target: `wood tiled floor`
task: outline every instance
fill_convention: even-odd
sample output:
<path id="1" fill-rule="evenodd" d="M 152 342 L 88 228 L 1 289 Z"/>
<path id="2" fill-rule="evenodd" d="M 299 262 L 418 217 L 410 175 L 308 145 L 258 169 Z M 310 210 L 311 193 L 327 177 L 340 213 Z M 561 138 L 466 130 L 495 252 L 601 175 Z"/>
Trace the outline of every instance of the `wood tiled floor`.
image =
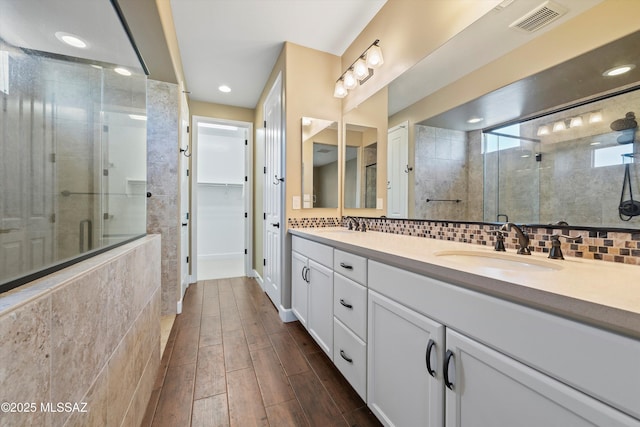
<path id="1" fill-rule="evenodd" d="M 255 426 L 283 427 L 288 426 L 376 426 L 380 425 L 361 399 L 341 375 L 299 322 L 281 323 L 276 310 L 254 279 L 234 278 L 200 282 L 189 287 L 183 303 L 183 313 L 176 317 L 142 426 L 186 427 L 191 426 L 215 427 L 220 426 L 242 427 Z"/>

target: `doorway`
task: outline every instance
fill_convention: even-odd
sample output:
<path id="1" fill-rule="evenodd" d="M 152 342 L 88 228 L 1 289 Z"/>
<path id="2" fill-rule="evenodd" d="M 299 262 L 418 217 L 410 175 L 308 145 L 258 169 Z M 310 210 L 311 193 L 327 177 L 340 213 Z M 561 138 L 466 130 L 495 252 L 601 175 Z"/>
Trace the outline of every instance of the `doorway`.
<path id="1" fill-rule="evenodd" d="M 388 203 L 387 216 L 390 218 L 408 218 L 408 175 L 409 171 L 408 158 L 408 122 L 404 123 L 388 130 L 387 175 L 387 195 Z"/>
<path id="2" fill-rule="evenodd" d="M 251 269 L 251 184 L 250 173 L 252 124 L 193 116 L 193 131 L 195 159 L 192 183 L 194 222 L 194 236 L 192 244 L 192 253 L 196 254 L 193 266 L 197 280 L 207 280 L 246 276 Z"/>

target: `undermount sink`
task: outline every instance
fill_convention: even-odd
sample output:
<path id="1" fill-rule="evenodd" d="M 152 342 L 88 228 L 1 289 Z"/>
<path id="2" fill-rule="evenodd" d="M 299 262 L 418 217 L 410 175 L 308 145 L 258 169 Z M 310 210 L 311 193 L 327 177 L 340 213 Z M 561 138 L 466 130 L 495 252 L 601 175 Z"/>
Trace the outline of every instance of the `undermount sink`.
<path id="1" fill-rule="evenodd" d="M 318 232 L 319 231 L 323 233 L 340 234 L 349 234 L 357 232 L 356 230 L 350 230 L 346 228 L 318 228 Z"/>
<path id="2" fill-rule="evenodd" d="M 501 270 L 522 271 L 532 272 L 533 271 L 548 271 L 561 270 L 562 266 L 555 263 L 525 255 L 509 255 L 497 252 L 488 252 L 468 250 L 459 250 L 457 251 L 438 251 L 433 254 L 439 257 L 469 266 L 488 268 Z"/>

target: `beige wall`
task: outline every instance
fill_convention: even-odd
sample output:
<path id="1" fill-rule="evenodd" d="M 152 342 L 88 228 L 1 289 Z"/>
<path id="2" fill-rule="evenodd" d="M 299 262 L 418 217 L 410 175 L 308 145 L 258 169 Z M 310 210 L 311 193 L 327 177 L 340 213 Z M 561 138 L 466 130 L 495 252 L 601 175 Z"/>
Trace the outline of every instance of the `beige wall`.
<path id="1" fill-rule="evenodd" d="M 219 104 L 190 100 L 189 103 L 191 117 L 198 116 L 209 117 L 218 119 L 239 121 L 252 123 L 254 121 L 256 110 L 245 108 Z"/>

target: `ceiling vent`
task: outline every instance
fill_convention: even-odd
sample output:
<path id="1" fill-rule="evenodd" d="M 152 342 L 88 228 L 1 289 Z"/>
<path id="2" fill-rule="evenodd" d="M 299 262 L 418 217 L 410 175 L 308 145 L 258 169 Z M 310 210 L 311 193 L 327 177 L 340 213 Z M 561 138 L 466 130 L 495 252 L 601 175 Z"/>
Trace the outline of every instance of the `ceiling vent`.
<path id="1" fill-rule="evenodd" d="M 509 27 L 521 31 L 529 33 L 533 32 L 554 21 L 567 13 L 568 9 L 552 1 L 547 1 L 512 23 Z"/>

